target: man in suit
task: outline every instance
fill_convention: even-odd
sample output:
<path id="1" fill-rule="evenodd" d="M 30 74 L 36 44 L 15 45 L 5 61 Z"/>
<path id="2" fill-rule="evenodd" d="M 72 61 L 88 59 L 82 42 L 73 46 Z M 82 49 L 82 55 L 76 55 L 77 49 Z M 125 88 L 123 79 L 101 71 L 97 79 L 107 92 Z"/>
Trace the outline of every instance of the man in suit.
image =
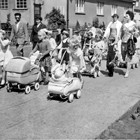
<path id="1" fill-rule="evenodd" d="M 35 22 L 34 26 L 33 24 L 30 40 L 30 43 L 31 41 L 33 46 L 32 49 L 34 49 L 38 41 L 39 41 L 38 36 L 38 31 L 42 29 L 46 28 L 46 24 L 45 26 L 42 22 L 42 17 L 38 17 L 40 16 L 36 17 Z"/>
<path id="2" fill-rule="evenodd" d="M 28 35 L 27 24 L 24 23 L 20 21 L 21 19 L 21 14 L 19 13 L 15 13 L 15 18 L 16 22 L 15 23 L 12 27 L 11 35 L 10 37 L 10 41 L 14 40 L 14 41 L 16 45 L 17 52 L 17 56 L 24 56 L 23 49 L 24 45 L 27 44 L 29 36 Z"/>

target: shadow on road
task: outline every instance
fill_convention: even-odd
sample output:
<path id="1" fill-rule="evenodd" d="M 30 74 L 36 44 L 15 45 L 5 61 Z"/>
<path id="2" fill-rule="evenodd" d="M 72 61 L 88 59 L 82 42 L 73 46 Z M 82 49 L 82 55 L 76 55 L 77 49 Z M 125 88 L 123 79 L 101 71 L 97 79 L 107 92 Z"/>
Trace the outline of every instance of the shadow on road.
<path id="1" fill-rule="evenodd" d="M 67 99 L 63 99 L 59 97 L 61 96 L 57 95 L 53 95 L 53 97 L 51 97 L 47 96 L 47 100 L 49 101 L 54 100 L 60 102 L 58 103 L 63 103 L 67 101 Z"/>
<path id="2" fill-rule="evenodd" d="M 120 69 L 116 69 L 115 67 L 114 72 L 119 74 L 120 75 L 125 75 L 124 71 Z"/>

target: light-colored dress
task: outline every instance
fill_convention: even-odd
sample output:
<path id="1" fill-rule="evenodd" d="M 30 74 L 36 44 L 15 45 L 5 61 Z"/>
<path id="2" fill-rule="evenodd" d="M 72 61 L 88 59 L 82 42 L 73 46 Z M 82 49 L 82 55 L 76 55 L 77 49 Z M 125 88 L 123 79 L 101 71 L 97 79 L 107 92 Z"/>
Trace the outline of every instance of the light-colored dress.
<path id="1" fill-rule="evenodd" d="M 83 53 L 81 49 L 79 48 L 75 51 L 71 51 L 70 55 L 71 57 L 71 73 L 75 73 L 85 68 L 86 67 L 85 62 L 83 57 Z"/>
<path id="2" fill-rule="evenodd" d="M 11 51 L 10 52 L 10 47 L 9 42 L 11 42 L 7 39 L 2 41 L 3 42 L 3 46 L 0 46 L 0 65 L 4 67 L 5 69 L 5 67 L 8 63 L 11 58 L 13 58 L 13 55 Z"/>
<path id="3" fill-rule="evenodd" d="M 135 25 L 136 25 L 134 21 L 130 21 L 129 23 L 125 23 L 122 27 L 122 48 L 121 46 L 123 60 L 127 62 L 131 61 L 132 57 L 127 54 L 127 41 L 130 40 L 128 39 L 132 37 L 132 33 L 134 33 L 136 28 Z"/>

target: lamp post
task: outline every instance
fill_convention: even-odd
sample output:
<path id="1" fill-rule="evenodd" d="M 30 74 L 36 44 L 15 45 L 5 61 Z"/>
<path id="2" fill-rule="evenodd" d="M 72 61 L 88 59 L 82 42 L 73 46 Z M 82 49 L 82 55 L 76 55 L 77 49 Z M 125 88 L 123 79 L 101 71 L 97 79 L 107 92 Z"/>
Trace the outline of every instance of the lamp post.
<path id="1" fill-rule="evenodd" d="M 67 0 L 67 30 L 69 27 L 69 0 Z"/>

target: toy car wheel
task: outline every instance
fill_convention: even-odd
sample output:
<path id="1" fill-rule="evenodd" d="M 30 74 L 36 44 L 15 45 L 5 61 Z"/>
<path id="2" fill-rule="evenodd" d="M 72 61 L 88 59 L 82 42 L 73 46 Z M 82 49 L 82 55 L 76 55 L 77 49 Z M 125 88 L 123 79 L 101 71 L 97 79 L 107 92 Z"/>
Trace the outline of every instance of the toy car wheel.
<path id="1" fill-rule="evenodd" d="M 139 66 L 138 62 L 137 64 L 136 62 L 135 67 L 138 68 Z"/>
<path id="2" fill-rule="evenodd" d="M 7 83 L 7 92 L 11 92 L 11 84 L 9 83 Z"/>
<path id="3" fill-rule="evenodd" d="M 72 103 L 74 99 L 74 95 L 72 94 L 71 93 L 68 97 L 68 102 L 71 103 Z"/>
<path id="4" fill-rule="evenodd" d="M 26 86 L 25 89 L 25 94 L 29 94 L 31 91 L 31 87 L 30 86 Z"/>
<path id="5" fill-rule="evenodd" d="M 95 73 L 93 75 L 95 79 L 97 76 L 97 72 L 93 72 Z"/>
<path id="6" fill-rule="evenodd" d="M 60 98 L 62 99 L 66 99 L 68 97 L 64 95 L 62 95 L 60 93 Z"/>
<path id="7" fill-rule="evenodd" d="M 39 90 L 40 86 L 38 82 L 36 82 L 34 86 L 34 88 L 36 91 Z"/>
<path id="8" fill-rule="evenodd" d="M 48 96 L 51 100 L 53 98 L 53 94 L 52 93 L 48 93 Z"/>
<path id="9" fill-rule="evenodd" d="M 81 96 L 81 90 L 78 90 L 76 94 L 75 95 L 75 96 L 78 100 Z"/>
<path id="10" fill-rule="evenodd" d="M 99 70 L 97 73 L 98 77 L 100 77 L 101 73 Z"/>

